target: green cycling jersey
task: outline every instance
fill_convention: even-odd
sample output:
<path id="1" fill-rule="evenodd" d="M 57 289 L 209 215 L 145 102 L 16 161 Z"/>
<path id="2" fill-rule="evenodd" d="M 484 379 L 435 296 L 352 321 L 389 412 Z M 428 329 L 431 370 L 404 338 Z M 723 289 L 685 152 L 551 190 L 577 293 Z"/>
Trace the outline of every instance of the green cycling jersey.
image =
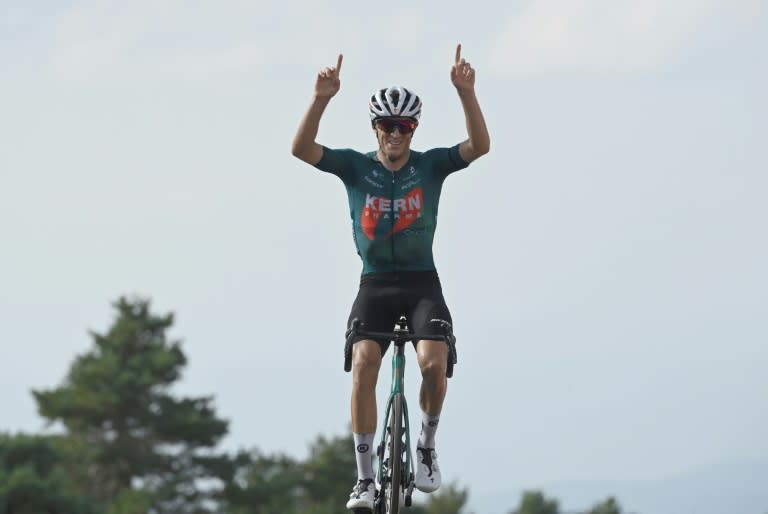
<path id="1" fill-rule="evenodd" d="M 465 168 L 468 164 L 461 158 L 457 145 L 450 148 L 437 148 L 422 152 L 411 150 L 408 160 L 398 171 L 389 171 L 380 162 L 375 151 L 364 154 L 350 149 L 331 149 L 324 147 L 322 158 L 314 167 L 337 176 L 343 181 L 347 191 L 355 245 L 363 263 L 363 274 L 402 271 L 431 271 L 435 269 L 432 247 L 437 222 L 438 204 L 443 182 L 450 173 Z"/>

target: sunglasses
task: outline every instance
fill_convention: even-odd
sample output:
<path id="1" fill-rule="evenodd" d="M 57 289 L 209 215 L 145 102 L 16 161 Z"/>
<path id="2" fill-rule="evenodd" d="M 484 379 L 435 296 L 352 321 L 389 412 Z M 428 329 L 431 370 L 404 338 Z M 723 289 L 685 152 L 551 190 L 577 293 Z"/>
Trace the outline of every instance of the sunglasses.
<path id="1" fill-rule="evenodd" d="M 377 128 L 390 135 L 397 128 L 401 134 L 409 134 L 414 131 L 418 124 L 414 121 L 410 119 L 385 119 L 376 120 L 375 124 Z"/>

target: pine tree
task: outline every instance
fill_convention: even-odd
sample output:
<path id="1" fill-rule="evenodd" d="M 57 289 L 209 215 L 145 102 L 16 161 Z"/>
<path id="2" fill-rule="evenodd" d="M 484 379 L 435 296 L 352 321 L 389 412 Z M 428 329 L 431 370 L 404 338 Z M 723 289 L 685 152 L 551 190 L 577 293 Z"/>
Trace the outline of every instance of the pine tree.
<path id="1" fill-rule="evenodd" d="M 20 434 L 15 436 L 0 435 L 0 514 L 94 514 L 100 512 L 100 507 L 97 503 L 77 494 L 63 467 L 61 458 L 56 449 L 55 437 L 32 436 Z"/>
<path id="2" fill-rule="evenodd" d="M 82 493 L 95 497 L 107 504 L 146 502 L 151 498 L 151 512 L 178 514 L 208 512 L 214 509 L 220 483 L 230 479 L 231 465 L 229 458 L 214 454 L 213 449 L 227 432 L 229 423 L 216 417 L 211 397 L 177 398 L 170 393 L 171 386 L 179 380 L 186 360 L 179 341 L 168 341 L 166 333 L 173 324 L 173 314 L 158 316 L 151 313 L 149 300 L 123 298 L 114 303 L 117 314 L 113 324 L 105 334 L 92 332 L 93 348 L 75 359 L 63 384 L 53 390 L 33 392 L 40 414 L 52 423 L 61 422 L 65 429 L 70 460 L 79 464 L 72 469 Z"/>
<path id="3" fill-rule="evenodd" d="M 587 514 L 621 514 L 621 508 L 615 498 L 610 497 L 604 501 L 593 506 Z"/>
<path id="4" fill-rule="evenodd" d="M 539 491 L 527 491 L 523 493 L 518 509 L 512 512 L 515 514 L 559 514 L 559 505 L 557 500 L 547 498 Z"/>

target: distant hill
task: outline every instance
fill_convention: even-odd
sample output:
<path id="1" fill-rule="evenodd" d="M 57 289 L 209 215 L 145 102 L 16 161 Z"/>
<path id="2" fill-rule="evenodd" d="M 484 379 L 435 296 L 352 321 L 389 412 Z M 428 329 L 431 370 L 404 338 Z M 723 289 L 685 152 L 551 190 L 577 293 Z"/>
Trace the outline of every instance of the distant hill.
<path id="1" fill-rule="evenodd" d="M 664 479 L 641 481 L 591 481 L 544 484 L 539 488 L 545 495 L 559 500 L 563 514 L 583 512 L 596 503 L 610 496 L 616 497 L 626 514 L 768 514 L 768 458 L 748 461 L 727 462 Z M 477 514 L 506 514 L 518 505 L 522 489 L 511 489 L 507 491 L 485 494 L 471 493 L 468 511 Z"/>

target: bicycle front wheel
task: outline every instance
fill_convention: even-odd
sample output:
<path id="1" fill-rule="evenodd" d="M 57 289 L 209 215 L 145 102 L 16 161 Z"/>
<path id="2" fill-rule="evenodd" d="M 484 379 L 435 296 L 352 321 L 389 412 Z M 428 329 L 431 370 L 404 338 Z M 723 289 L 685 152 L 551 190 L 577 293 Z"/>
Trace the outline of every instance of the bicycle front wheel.
<path id="1" fill-rule="evenodd" d="M 402 394 L 395 394 L 392 400 L 388 430 L 389 432 L 389 442 L 387 446 L 389 451 L 387 471 L 388 471 L 384 486 L 384 497 L 386 510 L 386 514 L 398 514 L 401 509 L 400 501 L 401 497 L 400 492 L 402 487 L 403 445 L 404 428 L 403 411 L 403 399 Z"/>

